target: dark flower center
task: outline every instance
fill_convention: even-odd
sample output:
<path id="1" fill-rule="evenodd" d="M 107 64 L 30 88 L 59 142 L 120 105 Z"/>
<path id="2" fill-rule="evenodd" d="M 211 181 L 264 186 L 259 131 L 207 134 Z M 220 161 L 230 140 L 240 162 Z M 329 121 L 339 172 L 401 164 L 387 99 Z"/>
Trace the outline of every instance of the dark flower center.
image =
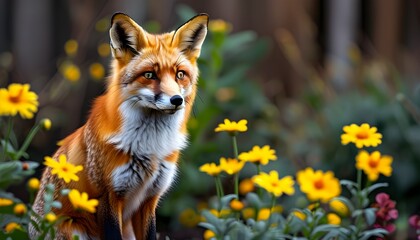
<path id="1" fill-rule="evenodd" d="M 21 99 L 22 91 L 23 90 L 20 90 L 17 95 L 13 96 L 9 96 L 9 101 L 13 103 L 19 103 Z"/>
<path id="2" fill-rule="evenodd" d="M 324 186 L 324 184 L 322 180 L 323 179 L 318 179 L 320 180 L 316 180 L 314 183 L 314 187 L 319 190 L 320 188 L 321 190 Z"/>
<path id="3" fill-rule="evenodd" d="M 369 133 L 367 131 L 363 130 L 361 131 L 359 131 L 356 135 L 357 138 L 360 139 L 367 139 L 369 137 Z"/>
<path id="4" fill-rule="evenodd" d="M 377 161 L 373 159 L 369 159 L 369 162 L 368 163 L 371 168 L 376 168 L 378 165 L 379 161 Z"/>

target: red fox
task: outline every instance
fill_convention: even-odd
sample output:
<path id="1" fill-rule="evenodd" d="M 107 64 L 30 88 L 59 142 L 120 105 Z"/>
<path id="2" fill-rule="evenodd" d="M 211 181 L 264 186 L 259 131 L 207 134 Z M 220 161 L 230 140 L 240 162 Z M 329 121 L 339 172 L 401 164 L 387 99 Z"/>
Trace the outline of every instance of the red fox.
<path id="1" fill-rule="evenodd" d="M 48 183 L 54 183 L 56 187 L 55 197 L 62 201 L 62 208 L 53 210 L 59 216 L 67 216 L 72 219 L 59 224 L 56 239 L 72 239 L 72 235 L 78 235 L 80 239 L 156 239 L 155 211 L 160 197 L 167 191 L 173 181 L 177 171 L 177 162 L 180 152 L 187 145 L 187 131 L 186 126 L 196 94 L 198 73 L 197 61 L 207 32 L 208 14 L 198 14 L 174 31 L 159 35 L 149 34 L 128 16 L 119 12 L 112 17 L 110 31 L 110 43 L 113 57 L 112 74 L 108 80 L 106 92 L 95 100 L 86 124 L 64 139 L 61 146 L 54 155 L 55 160 L 61 154 L 66 154 L 69 163 L 85 167 L 79 174 L 79 181 L 66 183 L 52 174 L 50 168 L 45 169 L 42 177 L 40 190 L 36 198 L 33 208 L 36 213 L 44 215 L 44 199 L 45 188 Z M 62 188 L 75 189 L 88 193 L 89 197 L 98 199 L 99 203 L 95 214 L 73 210 L 68 198 L 59 194 Z M 32 227 L 29 234 L 33 237 L 38 233 Z"/>

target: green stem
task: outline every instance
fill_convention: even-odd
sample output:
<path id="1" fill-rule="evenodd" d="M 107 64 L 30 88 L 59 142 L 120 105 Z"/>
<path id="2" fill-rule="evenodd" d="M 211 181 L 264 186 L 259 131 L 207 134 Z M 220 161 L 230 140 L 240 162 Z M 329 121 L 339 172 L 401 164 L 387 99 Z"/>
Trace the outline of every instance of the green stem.
<path id="1" fill-rule="evenodd" d="M 357 186 L 359 191 L 361 190 L 362 180 L 362 170 L 358 169 L 357 172 Z"/>
<path id="2" fill-rule="evenodd" d="M 32 190 L 30 190 L 29 197 L 29 203 L 32 204 L 34 203 L 36 191 Z"/>
<path id="3" fill-rule="evenodd" d="M 357 195 L 358 203 L 358 207 L 360 208 L 364 207 L 362 206 L 363 204 L 363 200 L 361 195 L 362 189 L 362 170 L 358 169 L 357 172 L 357 186 L 358 190 Z"/>
<path id="4" fill-rule="evenodd" d="M 272 195 L 271 204 L 271 209 L 270 210 L 272 214 L 273 212 L 273 210 L 275 206 L 276 202 L 276 197 L 273 193 Z"/>
<path id="5" fill-rule="evenodd" d="M 6 161 L 6 157 L 9 141 L 10 136 L 12 128 L 13 128 L 13 124 L 12 117 L 8 117 L 7 130 L 6 135 L 4 140 L 3 153 L 3 157 L 2 161 Z"/>
<path id="6" fill-rule="evenodd" d="M 236 137 L 234 134 L 232 137 L 233 151 L 235 160 L 236 159 L 238 159 L 238 150 Z"/>
<path id="7" fill-rule="evenodd" d="M 371 186 L 372 185 L 372 181 L 368 180 L 367 180 L 365 189 L 366 188 L 367 188 Z"/>
<path id="8" fill-rule="evenodd" d="M 234 181 L 234 188 L 235 194 L 237 197 L 238 200 L 239 198 L 239 172 L 235 174 L 234 179 L 235 183 Z"/>
<path id="9" fill-rule="evenodd" d="M 262 198 L 262 189 L 261 187 L 257 187 L 257 193 L 260 199 Z M 257 170 L 257 174 L 258 176 L 261 172 L 261 167 L 259 163 L 256 163 Z"/>
<path id="10" fill-rule="evenodd" d="M 215 183 L 217 195 L 219 201 L 219 203 L 221 199 L 221 195 L 218 182 L 218 176 L 215 176 Z"/>
<path id="11" fill-rule="evenodd" d="M 218 189 L 219 189 L 220 197 L 221 199 L 224 195 L 224 193 L 222 183 L 220 177 L 221 176 L 216 176 L 216 184 Z"/>
<path id="12" fill-rule="evenodd" d="M 19 160 L 22 156 L 29 146 L 31 142 L 36 134 L 40 129 L 41 127 L 41 123 L 39 123 L 32 127 L 32 128 L 26 138 L 23 144 L 19 150 L 15 157 L 16 160 Z"/>
<path id="13" fill-rule="evenodd" d="M 238 156 L 239 156 L 238 151 L 238 147 L 236 137 L 235 135 L 232 135 L 232 140 L 233 150 L 234 158 L 239 161 Z M 237 197 L 238 200 L 239 198 L 239 172 L 235 174 L 234 181 L 234 188 L 235 194 Z"/>

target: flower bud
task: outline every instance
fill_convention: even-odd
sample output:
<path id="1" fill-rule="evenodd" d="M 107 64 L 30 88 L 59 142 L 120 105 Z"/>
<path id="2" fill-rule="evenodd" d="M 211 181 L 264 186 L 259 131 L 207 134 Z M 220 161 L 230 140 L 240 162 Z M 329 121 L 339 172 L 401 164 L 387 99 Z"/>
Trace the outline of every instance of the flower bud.
<path id="1" fill-rule="evenodd" d="M 13 210 L 16 215 L 20 216 L 24 215 L 27 211 L 27 208 L 25 204 L 21 203 L 15 205 Z"/>
<path id="2" fill-rule="evenodd" d="M 230 208 L 235 211 L 240 211 L 244 208 L 244 204 L 240 201 L 236 199 L 233 199 L 230 203 Z"/>
<path id="3" fill-rule="evenodd" d="M 51 213 L 47 213 L 44 218 L 46 218 L 44 219 L 50 223 L 54 223 L 57 219 L 57 217 L 54 213 L 50 212 Z"/>
<path id="4" fill-rule="evenodd" d="M 32 178 L 28 181 L 27 185 L 29 189 L 29 190 L 34 191 L 38 191 L 40 186 L 40 181 L 36 178 Z"/>
<path id="5" fill-rule="evenodd" d="M 46 118 L 42 120 L 41 123 L 42 126 L 44 130 L 50 130 L 52 123 L 50 119 Z"/>

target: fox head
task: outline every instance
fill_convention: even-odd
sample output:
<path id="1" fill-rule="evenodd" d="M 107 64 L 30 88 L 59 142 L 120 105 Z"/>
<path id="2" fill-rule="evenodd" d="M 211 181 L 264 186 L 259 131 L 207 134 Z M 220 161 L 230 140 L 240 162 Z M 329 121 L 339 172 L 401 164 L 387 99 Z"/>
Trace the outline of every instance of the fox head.
<path id="1" fill-rule="evenodd" d="M 174 31 L 157 35 L 148 33 L 127 15 L 118 12 L 112 18 L 110 31 L 111 49 L 114 60 L 113 78 L 110 86 L 119 88 L 121 92 L 122 102 L 129 102 L 129 106 L 172 114 L 190 104 L 190 95 L 194 95 L 198 76 L 197 58 L 200 54 L 202 45 L 207 33 L 208 15 L 202 13 L 191 19 Z"/>

